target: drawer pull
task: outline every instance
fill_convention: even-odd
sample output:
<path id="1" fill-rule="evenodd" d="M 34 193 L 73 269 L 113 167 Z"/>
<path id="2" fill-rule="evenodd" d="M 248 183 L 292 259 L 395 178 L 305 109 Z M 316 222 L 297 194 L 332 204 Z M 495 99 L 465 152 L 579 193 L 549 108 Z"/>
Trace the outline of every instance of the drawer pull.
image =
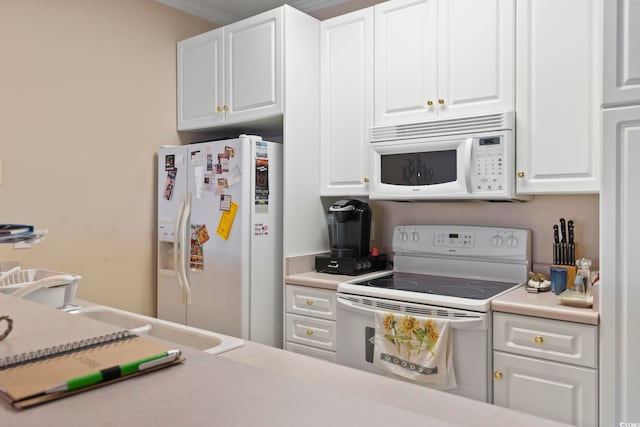
<path id="1" fill-rule="evenodd" d="M 313 335 L 314 331 L 310 329 L 307 329 L 306 331 L 306 335 L 309 336 Z"/>
<path id="2" fill-rule="evenodd" d="M 306 305 L 310 306 L 313 305 L 313 300 L 309 299 L 306 300 Z"/>
<path id="3" fill-rule="evenodd" d="M 538 344 L 542 344 L 544 341 L 542 336 L 535 336 L 534 341 Z"/>
<path id="4" fill-rule="evenodd" d="M 501 380 L 503 376 L 502 372 L 500 371 L 496 371 L 494 374 L 494 378 L 497 380 Z"/>

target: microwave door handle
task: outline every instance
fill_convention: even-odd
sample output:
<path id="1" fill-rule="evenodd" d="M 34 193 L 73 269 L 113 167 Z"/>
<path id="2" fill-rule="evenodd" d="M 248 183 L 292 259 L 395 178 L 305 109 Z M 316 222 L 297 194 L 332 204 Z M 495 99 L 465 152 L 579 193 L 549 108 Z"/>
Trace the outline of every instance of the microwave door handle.
<path id="1" fill-rule="evenodd" d="M 469 138 L 465 141 L 464 148 L 464 166 L 463 170 L 465 175 L 465 184 L 467 193 L 472 193 L 473 191 L 471 180 L 471 162 L 473 142 L 473 138 Z"/>
<path id="2" fill-rule="evenodd" d="M 484 326 L 485 322 L 482 317 L 474 317 L 461 320 L 439 316 L 424 316 L 422 317 L 444 320 L 448 320 L 451 326 L 452 327 L 458 329 L 471 329 Z M 337 303 L 344 306 L 349 309 L 356 311 L 361 311 L 373 313 L 381 311 L 362 306 L 362 305 L 343 299 L 338 296 Z M 394 312 L 394 314 L 401 315 L 408 313 L 402 313 Z"/>

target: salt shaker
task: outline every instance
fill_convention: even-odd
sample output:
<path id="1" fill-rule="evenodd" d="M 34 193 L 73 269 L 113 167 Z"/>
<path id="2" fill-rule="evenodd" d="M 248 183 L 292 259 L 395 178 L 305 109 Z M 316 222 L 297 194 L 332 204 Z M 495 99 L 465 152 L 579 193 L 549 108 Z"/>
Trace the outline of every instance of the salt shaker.
<path id="1" fill-rule="evenodd" d="M 592 260 L 585 258 L 581 258 L 576 261 L 577 271 L 576 277 L 574 285 L 574 291 L 590 295 L 592 294 L 591 281 L 591 273 L 590 268 L 592 264 Z"/>

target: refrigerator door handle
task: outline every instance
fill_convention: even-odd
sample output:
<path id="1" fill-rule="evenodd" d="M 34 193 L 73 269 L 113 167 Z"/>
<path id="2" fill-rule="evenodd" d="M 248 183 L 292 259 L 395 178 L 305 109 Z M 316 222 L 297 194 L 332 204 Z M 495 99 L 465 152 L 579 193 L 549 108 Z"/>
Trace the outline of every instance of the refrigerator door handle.
<path id="1" fill-rule="evenodd" d="M 191 304 L 191 289 L 186 272 L 187 258 L 187 253 L 184 242 L 185 242 L 188 230 L 187 229 L 191 211 L 191 205 L 192 201 L 191 196 L 191 192 L 187 192 L 186 197 L 186 201 L 181 218 L 181 223 L 180 227 L 181 233 L 180 258 L 180 268 L 183 296 L 183 302 L 187 304 Z"/>
<path id="2" fill-rule="evenodd" d="M 183 299 L 184 299 L 184 285 L 182 279 L 182 265 L 183 267 L 181 252 L 184 240 L 181 224 L 185 207 L 185 194 L 181 192 L 181 199 L 176 220 L 175 228 L 174 249 L 174 265 L 176 269 L 176 276 L 178 285 Z"/>

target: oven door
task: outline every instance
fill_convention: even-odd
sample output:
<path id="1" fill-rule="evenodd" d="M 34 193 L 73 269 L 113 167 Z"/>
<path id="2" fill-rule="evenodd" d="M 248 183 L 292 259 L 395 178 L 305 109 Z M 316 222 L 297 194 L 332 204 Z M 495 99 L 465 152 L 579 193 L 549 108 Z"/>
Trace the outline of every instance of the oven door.
<path id="1" fill-rule="evenodd" d="M 470 174 L 473 137 L 455 137 L 429 138 L 404 141 L 390 141 L 371 144 L 372 183 L 370 189 L 370 198 L 399 200 L 408 199 L 460 199 L 469 198 L 471 191 Z"/>
<path id="2" fill-rule="evenodd" d="M 412 315 L 435 318 L 445 318 L 451 321 L 453 359 L 457 388 L 447 392 L 486 402 L 491 402 L 491 391 L 492 383 L 490 379 L 491 367 L 491 313 L 482 313 L 432 306 L 338 293 L 337 300 L 337 343 L 336 354 L 338 363 L 358 369 L 389 376 L 405 381 L 409 381 L 382 371 L 373 365 L 375 326 L 374 315 L 378 310 L 401 315 L 413 314 Z M 437 388 L 437 386 L 421 384 L 428 387 Z"/>

